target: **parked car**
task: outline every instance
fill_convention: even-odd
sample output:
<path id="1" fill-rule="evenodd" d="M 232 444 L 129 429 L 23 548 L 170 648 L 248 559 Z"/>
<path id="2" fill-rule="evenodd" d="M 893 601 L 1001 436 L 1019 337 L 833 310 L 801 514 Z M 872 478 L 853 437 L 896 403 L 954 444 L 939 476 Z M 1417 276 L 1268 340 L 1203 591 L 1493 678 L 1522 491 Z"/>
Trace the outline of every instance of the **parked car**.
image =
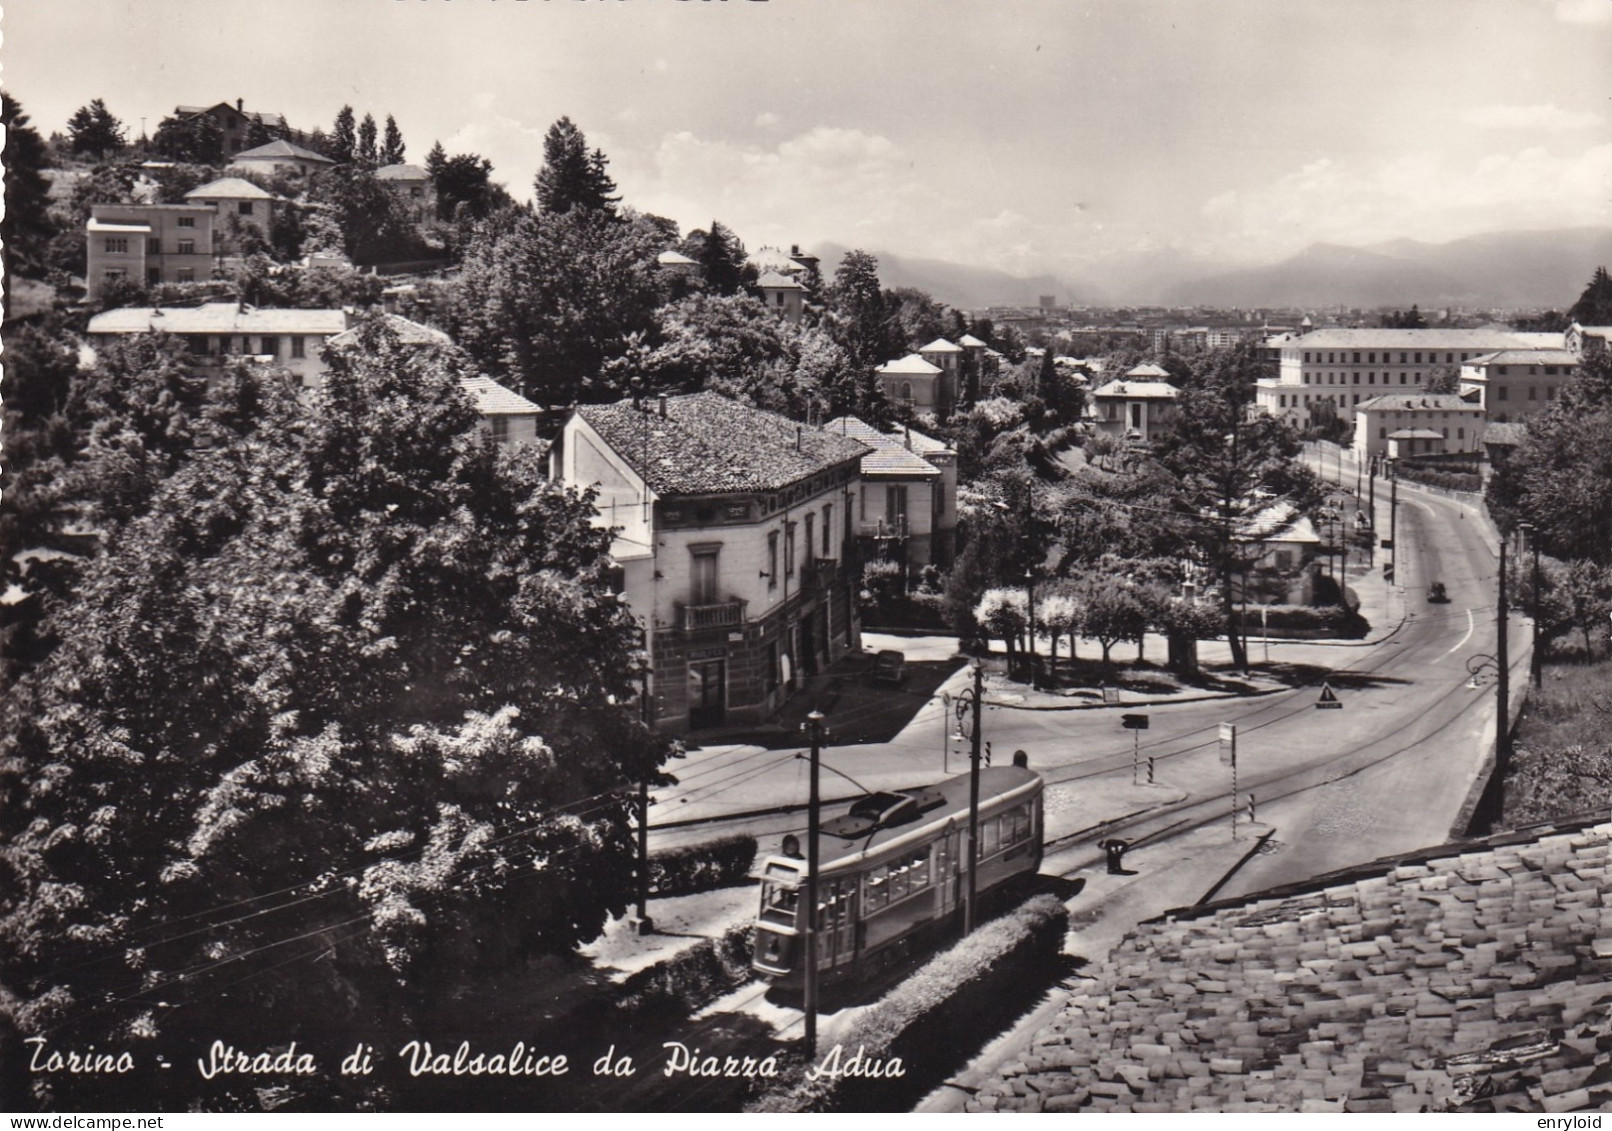
<path id="1" fill-rule="evenodd" d="M 1447 594 L 1445 585 L 1441 582 L 1433 582 L 1429 588 L 1428 599 L 1430 603 L 1448 603 L 1450 599 Z"/>
<path id="2" fill-rule="evenodd" d="M 876 654 L 873 678 L 875 682 L 886 683 L 897 686 L 904 684 L 906 678 L 904 653 L 897 650 L 881 650 Z"/>

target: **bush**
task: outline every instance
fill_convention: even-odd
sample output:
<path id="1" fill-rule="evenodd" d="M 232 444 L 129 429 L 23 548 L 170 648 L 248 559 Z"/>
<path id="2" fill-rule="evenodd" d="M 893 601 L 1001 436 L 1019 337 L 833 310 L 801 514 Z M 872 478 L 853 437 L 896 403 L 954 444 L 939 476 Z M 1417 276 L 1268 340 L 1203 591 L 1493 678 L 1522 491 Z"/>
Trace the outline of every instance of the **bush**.
<path id="1" fill-rule="evenodd" d="M 1351 609 L 1337 604 L 1317 607 L 1286 605 L 1248 606 L 1244 625 L 1249 632 L 1257 631 L 1263 623 L 1273 635 L 1290 634 L 1297 636 L 1338 636 L 1356 638 L 1364 634 L 1366 624 Z"/>
<path id="2" fill-rule="evenodd" d="M 649 857 L 649 889 L 651 894 L 660 897 L 690 894 L 747 881 L 757 850 L 756 837 L 746 835 L 735 835 L 713 841 L 655 853 Z"/>
<path id="3" fill-rule="evenodd" d="M 1008 914 L 985 924 L 921 968 L 883 999 L 869 1008 L 838 1043 L 846 1060 L 860 1049 L 864 1061 L 900 1058 L 907 1074 L 898 1081 L 826 1075 L 811 1079 L 811 1065 L 802 1065 L 779 1081 L 746 1110 L 770 1112 L 889 1110 L 897 1087 L 924 1094 L 959 1066 L 936 1054 L 946 1047 L 959 1062 L 974 1051 L 950 1040 L 958 1033 L 969 1033 L 982 1045 L 995 1034 L 986 1017 L 1012 1021 L 1025 997 L 1042 993 L 1059 959 L 1068 924 L 1068 909 L 1053 895 L 1038 895 Z"/>
<path id="4" fill-rule="evenodd" d="M 685 1017 L 752 979 L 752 925 L 747 922 L 729 929 L 721 938 L 706 940 L 670 959 L 638 971 L 624 982 L 615 1004 L 617 1015 L 633 1019 L 650 1013 Z"/>
<path id="5" fill-rule="evenodd" d="M 1409 466 L 1402 463 L 1397 471 L 1400 477 L 1428 486 L 1454 491 L 1479 492 L 1483 490 L 1481 476 L 1475 472 L 1437 469 L 1423 466 Z"/>

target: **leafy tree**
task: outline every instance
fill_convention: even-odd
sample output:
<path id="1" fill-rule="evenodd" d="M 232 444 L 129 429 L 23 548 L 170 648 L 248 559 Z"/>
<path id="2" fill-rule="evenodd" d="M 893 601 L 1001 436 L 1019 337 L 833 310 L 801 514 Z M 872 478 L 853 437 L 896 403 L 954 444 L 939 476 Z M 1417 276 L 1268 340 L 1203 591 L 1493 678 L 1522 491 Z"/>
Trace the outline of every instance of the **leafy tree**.
<path id="1" fill-rule="evenodd" d="M 244 140 L 245 148 L 249 150 L 268 144 L 275 139 L 271 130 L 260 116 L 253 116 L 248 123 Z"/>
<path id="2" fill-rule="evenodd" d="M 454 356 L 406 348 L 373 323 L 356 349 L 337 356 L 314 413 L 301 413 L 280 381 L 237 373 L 210 405 L 212 444 L 172 477 L 84 575 L 80 598 L 50 616 L 61 646 L 6 697 L 0 743 L 0 927 L 13 1023 L 65 1045 L 138 1041 L 172 1057 L 184 1050 L 178 1027 L 244 1046 L 267 1031 L 332 1061 L 362 1033 L 413 1028 L 485 970 L 571 949 L 626 907 L 633 857 L 624 784 L 653 776 L 663 747 L 638 721 L 634 698 L 637 627 L 606 585 L 610 532 L 594 526 L 591 501 L 550 483 L 537 452 L 508 453 L 482 438 Z M 225 1090 L 209 1104 L 255 1103 L 256 1095 Z M 95 1084 L 74 1078 L 75 1103 Z"/>
<path id="3" fill-rule="evenodd" d="M 0 122 L 4 127 L 4 213 L 0 220 L 0 234 L 8 294 L 10 276 L 35 273 L 42 267 L 45 246 L 52 232 L 48 211 L 48 186 L 42 172 L 49 163 L 45 143 L 18 102 L 5 92 L 0 91 Z"/>
<path id="4" fill-rule="evenodd" d="M 224 135 L 222 130 L 209 114 L 195 114 L 183 118 L 165 117 L 159 124 L 151 139 L 151 148 L 159 155 L 169 160 L 199 165 L 216 166 L 223 164 Z"/>
<path id="5" fill-rule="evenodd" d="M 338 113 L 334 121 L 330 140 L 331 156 L 338 162 L 350 163 L 356 161 L 359 157 L 355 115 L 350 105 L 344 105 Z"/>
<path id="6" fill-rule="evenodd" d="M 425 168 L 435 182 L 447 161 L 447 155 L 440 141 L 435 141 L 425 160 Z"/>
<path id="7" fill-rule="evenodd" d="M 388 114 L 386 119 L 384 139 L 378 163 L 384 166 L 402 164 L 405 160 L 405 146 L 402 136 L 393 116 Z"/>
<path id="8" fill-rule="evenodd" d="M 1082 631 L 1084 635 L 1096 639 L 1102 648 L 1102 661 L 1105 666 L 1110 665 L 1112 645 L 1124 640 L 1140 640 L 1149 625 L 1149 609 L 1141 594 L 1128 576 L 1120 573 L 1103 571 L 1083 575 L 1078 582 L 1079 599 L 1082 610 Z"/>
<path id="9" fill-rule="evenodd" d="M 626 353 L 636 336 L 649 333 L 662 295 L 652 264 L 661 247 L 658 231 L 637 222 L 620 223 L 609 211 L 574 207 L 563 212 L 518 213 L 490 219 L 478 227 L 453 290 L 447 327 L 488 373 L 541 404 L 556 405 L 613 399 L 621 390 L 601 379 L 605 363 Z"/>
<path id="10" fill-rule="evenodd" d="M 574 208 L 614 216 L 619 197 L 614 196 L 616 186 L 607 173 L 608 162 L 600 149 L 588 150 L 585 135 L 567 117 L 563 117 L 551 126 L 545 138 L 544 161 L 535 181 L 536 201 L 541 212 L 564 213 Z"/>
<path id="11" fill-rule="evenodd" d="M 743 244 L 733 232 L 719 222 L 713 221 L 710 231 L 694 230 L 684 243 L 685 252 L 700 263 L 706 286 L 715 293 L 721 295 L 734 295 L 747 281 L 754 282 L 754 270 L 748 268 L 746 252 Z"/>
<path id="12" fill-rule="evenodd" d="M 484 218 L 508 196 L 490 180 L 492 168 L 490 161 L 475 154 L 460 154 L 450 158 L 443 157 L 432 175 L 437 201 L 438 218 L 450 219 L 460 214 L 461 206 L 465 215 L 477 219 Z"/>
<path id="13" fill-rule="evenodd" d="M 218 174 L 214 168 L 202 165 L 177 162 L 167 166 L 150 170 L 147 175 L 157 184 L 157 202 L 164 204 L 183 204 L 187 193 L 215 179 Z"/>
<path id="14" fill-rule="evenodd" d="M 1251 490 L 1284 471 L 1298 451 L 1298 438 L 1282 420 L 1266 414 L 1249 415 L 1262 363 L 1253 346 L 1245 342 L 1229 348 L 1209 351 L 1199 362 L 1190 385 L 1181 392 L 1174 419 L 1158 445 L 1158 458 L 1179 484 L 1173 503 L 1192 524 L 1199 552 L 1216 563 L 1223 581 L 1244 570 L 1234 536 L 1235 521 L 1247 511 Z M 1246 667 L 1246 640 L 1233 631 L 1229 635 L 1234 665 Z M 1221 584 L 1227 623 L 1233 623 L 1233 593 L 1230 584 Z"/>
<path id="15" fill-rule="evenodd" d="M 123 525 L 145 512 L 154 493 L 189 458 L 195 447 L 205 384 L 193 376 L 182 340 L 161 333 L 133 336 L 100 349 L 96 364 L 76 379 L 66 411 L 81 446 L 60 477 L 60 493 L 84 521 L 110 538 Z"/>
<path id="16" fill-rule="evenodd" d="M 312 193 L 316 202 L 331 209 L 335 223 L 342 234 L 344 251 L 357 263 L 366 265 L 393 260 L 413 258 L 420 254 L 421 247 L 418 234 L 401 200 L 361 165 L 332 170 L 317 180 Z"/>
<path id="17" fill-rule="evenodd" d="M 1423 388 L 1427 394 L 1457 394 L 1460 390 L 1460 371 L 1457 365 L 1439 365 L 1429 371 Z"/>
<path id="18" fill-rule="evenodd" d="M 925 292 L 912 288 L 898 288 L 884 295 L 885 306 L 892 324 L 887 335 L 890 345 L 895 347 L 892 353 L 917 349 L 944 335 L 947 328 L 946 308 Z"/>
<path id="19" fill-rule="evenodd" d="M 1505 463 L 1497 467 L 1488 489 L 1505 527 L 1520 517 L 1539 529 L 1543 550 L 1556 558 L 1612 565 L 1612 355 L 1599 350 L 1585 355 L 1575 376 L 1554 404 L 1528 421 L 1526 439 Z"/>
<path id="20" fill-rule="evenodd" d="M 884 295 L 879 283 L 877 258 L 858 248 L 845 254 L 836 272 L 830 302 L 835 318 L 833 323 L 835 336 L 858 367 L 870 370 L 891 359 L 892 349 L 886 324 L 887 314 Z"/>
<path id="21" fill-rule="evenodd" d="M 1579 299 L 1567 313 L 1567 321 L 1585 325 L 1603 326 L 1612 324 L 1612 278 L 1604 266 L 1599 266 Z"/>
<path id="22" fill-rule="evenodd" d="M 18 596 L 0 604 L 0 689 L 11 686 L 19 672 L 33 666 L 48 651 L 49 641 L 38 634 L 46 602 L 64 595 L 76 570 L 77 556 L 65 530 L 75 516 L 64 503 L 60 488 L 61 470 L 74 455 L 75 437 L 65 412 L 77 367 L 76 352 L 62 327 L 23 324 L 7 330 L 4 368 L 0 375 L 0 401 L 4 411 L 5 458 L 0 464 L 0 554 L 0 585 Z"/>
<path id="23" fill-rule="evenodd" d="M 356 160 L 370 167 L 374 167 L 377 162 L 377 125 L 372 114 L 366 113 L 358 128 L 355 154 Z"/>
<path id="24" fill-rule="evenodd" d="M 644 393 L 681 393 L 708 390 L 800 420 L 826 419 L 825 376 L 844 363 L 843 356 L 827 336 L 812 328 L 799 329 L 773 315 L 758 301 L 745 295 L 723 296 L 697 293 L 663 306 L 656 314 L 658 346 L 639 345 L 606 367 L 606 378 L 611 387 L 624 388 L 636 377 Z"/>
<path id="25" fill-rule="evenodd" d="M 126 144 L 125 132 L 121 123 L 98 97 L 86 106 L 80 107 L 70 118 L 67 125 L 73 153 L 89 153 L 99 158 L 115 153 Z"/>

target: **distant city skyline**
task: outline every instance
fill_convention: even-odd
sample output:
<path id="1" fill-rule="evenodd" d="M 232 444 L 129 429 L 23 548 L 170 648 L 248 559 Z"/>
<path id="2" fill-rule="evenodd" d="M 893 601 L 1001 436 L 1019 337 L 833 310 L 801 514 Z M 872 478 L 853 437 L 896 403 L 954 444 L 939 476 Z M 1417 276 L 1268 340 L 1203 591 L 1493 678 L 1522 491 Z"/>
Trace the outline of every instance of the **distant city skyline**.
<path id="1" fill-rule="evenodd" d="M 836 243 L 1007 270 L 1077 278 L 1113 259 L 1241 264 L 1273 261 L 1315 242 L 1361 245 L 1396 239 L 1440 241 L 1488 231 L 1612 225 L 1612 0 L 1226 0 L 1077 0 L 1055 4 L 992 0 L 615 0 L 347 0 L 11 0 L 4 16 L 4 84 L 43 132 L 60 131 L 75 108 L 100 96 L 136 136 L 178 105 L 240 100 L 305 130 L 328 128 L 341 105 L 397 120 L 415 162 L 439 139 L 449 152 L 479 152 L 517 199 L 528 199 L 549 124 L 568 115 L 604 153 L 627 205 L 676 219 L 685 231 L 720 219 L 751 246 Z"/>

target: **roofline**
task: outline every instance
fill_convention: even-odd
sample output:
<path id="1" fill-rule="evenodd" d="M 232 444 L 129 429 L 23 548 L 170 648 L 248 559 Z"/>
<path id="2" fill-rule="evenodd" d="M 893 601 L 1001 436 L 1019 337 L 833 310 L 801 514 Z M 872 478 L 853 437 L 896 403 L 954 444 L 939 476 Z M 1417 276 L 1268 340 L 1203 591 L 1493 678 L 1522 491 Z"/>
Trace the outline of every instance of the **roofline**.
<path id="1" fill-rule="evenodd" d="M 1380 877 L 1399 867 L 1421 865 L 1436 860 L 1538 841 L 1546 836 L 1571 834 L 1607 824 L 1608 816 L 1581 814 L 1554 821 L 1541 822 L 1483 837 L 1454 841 L 1405 853 L 1380 857 L 1364 863 L 1339 869 L 1292 883 L 1241 896 L 1168 910 L 1142 922 L 1155 923 L 1195 919 L 1273 899 L 1285 899 L 1320 892 L 1349 882 Z"/>

